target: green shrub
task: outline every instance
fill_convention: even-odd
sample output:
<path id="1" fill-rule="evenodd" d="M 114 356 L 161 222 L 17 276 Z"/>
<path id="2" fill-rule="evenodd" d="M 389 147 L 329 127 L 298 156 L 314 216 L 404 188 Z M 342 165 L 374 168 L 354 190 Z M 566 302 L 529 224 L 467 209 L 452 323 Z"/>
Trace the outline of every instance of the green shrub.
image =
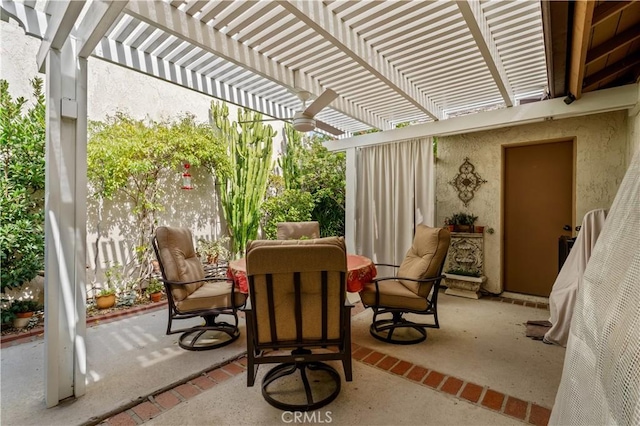
<path id="1" fill-rule="evenodd" d="M 288 189 L 269 198 L 262 204 L 262 225 L 263 237 L 269 239 L 276 239 L 277 229 L 277 223 L 289 221 L 294 222 L 311 220 L 311 214 L 314 208 L 313 196 L 307 192 L 298 190 Z"/>
<path id="2" fill-rule="evenodd" d="M 45 102 L 42 90 L 42 79 L 36 78 L 31 81 L 34 92 L 34 105 L 24 112 L 27 101 L 21 97 L 13 100 L 8 90 L 9 86 L 8 81 L 0 80 L 0 148 L 2 163 L 2 172 L 0 176 L 0 190 L 2 194 L 0 205 L 1 288 L 16 287 L 34 278 L 44 267 L 44 198 L 45 172 Z"/>

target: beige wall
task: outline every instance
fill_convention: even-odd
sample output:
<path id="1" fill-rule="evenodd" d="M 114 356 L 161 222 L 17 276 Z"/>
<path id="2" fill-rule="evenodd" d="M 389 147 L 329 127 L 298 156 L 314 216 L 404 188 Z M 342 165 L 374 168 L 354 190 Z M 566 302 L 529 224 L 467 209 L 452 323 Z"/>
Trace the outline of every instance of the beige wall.
<path id="1" fill-rule="evenodd" d="M 575 224 L 580 224 L 585 213 L 596 208 L 609 208 L 628 165 L 628 133 L 627 110 L 609 113 L 546 122 L 473 133 L 438 138 L 436 195 L 437 213 L 436 223 L 442 224 L 446 216 L 461 210 L 473 213 L 479 217 L 477 224 L 493 228 L 494 234 L 485 233 L 485 274 L 488 278 L 485 288 L 492 293 L 500 293 L 503 289 L 501 281 L 501 188 L 502 146 L 512 144 L 567 138 L 575 138 L 577 149 L 576 158 L 575 209 L 576 213 Z M 476 170 L 487 182 L 480 187 L 468 208 L 464 208 L 453 186 L 448 183 L 456 174 L 465 157 L 469 157 Z"/>

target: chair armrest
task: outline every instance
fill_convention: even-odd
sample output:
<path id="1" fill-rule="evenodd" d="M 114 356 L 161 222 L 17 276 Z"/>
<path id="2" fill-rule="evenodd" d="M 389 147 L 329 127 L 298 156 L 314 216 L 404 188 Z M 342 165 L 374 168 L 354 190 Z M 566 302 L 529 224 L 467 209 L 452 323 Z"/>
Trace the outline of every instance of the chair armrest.
<path id="1" fill-rule="evenodd" d="M 387 266 L 391 267 L 398 268 L 401 266 L 399 265 L 384 263 L 374 263 L 375 266 Z"/>
<path id="2" fill-rule="evenodd" d="M 445 275 L 440 275 L 440 276 L 428 278 L 420 279 L 411 278 L 407 277 L 399 277 L 395 276 L 391 277 L 378 277 L 372 280 L 373 283 L 376 284 L 376 288 L 378 287 L 377 284 L 379 281 L 392 280 L 403 280 L 416 282 L 421 283 L 433 282 L 445 278 Z"/>
<path id="3" fill-rule="evenodd" d="M 183 282 L 176 281 L 166 280 L 162 278 L 158 278 L 158 280 L 166 284 L 175 285 L 185 285 L 192 284 L 200 282 L 215 281 L 229 281 L 227 277 L 213 276 L 209 276 L 211 277 L 206 277 L 202 278 L 204 279 L 191 281 Z"/>

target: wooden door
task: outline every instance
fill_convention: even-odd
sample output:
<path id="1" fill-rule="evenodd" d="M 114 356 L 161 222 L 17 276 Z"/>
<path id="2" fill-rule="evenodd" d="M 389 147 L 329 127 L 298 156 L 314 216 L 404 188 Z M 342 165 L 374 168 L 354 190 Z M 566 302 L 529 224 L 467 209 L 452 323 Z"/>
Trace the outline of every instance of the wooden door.
<path id="1" fill-rule="evenodd" d="M 522 146 L 504 147 L 504 187 L 503 267 L 504 289 L 508 291 L 548 297 L 558 272 L 558 240 L 561 235 L 572 235 L 573 189 L 573 140 Z"/>

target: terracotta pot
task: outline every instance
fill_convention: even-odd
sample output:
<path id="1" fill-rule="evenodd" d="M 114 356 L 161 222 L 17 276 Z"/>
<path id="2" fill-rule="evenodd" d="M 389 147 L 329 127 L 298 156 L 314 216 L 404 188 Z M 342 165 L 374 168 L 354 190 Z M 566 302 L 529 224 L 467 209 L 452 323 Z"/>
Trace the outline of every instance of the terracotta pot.
<path id="1" fill-rule="evenodd" d="M 20 313 L 15 313 L 16 317 L 21 318 L 29 318 L 33 316 L 33 312 L 18 312 Z"/>
<path id="2" fill-rule="evenodd" d="M 114 294 L 110 294 L 112 295 L 101 296 L 97 296 L 96 299 L 96 305 L 98 309 L 107 309 L 113 307 L 115 304 L 116 299 L 116 295 Z"/>
<path id="3" fill-rule="evenodd" d="M 162 296 L 162 292 L 155 292 L 157 293 L 152 293 L 149 295 L 151 299 L 152 302 L 158 302 L 160 301 Z"/>
<path id="4" fill-rule="evenodd" d="M 482 233 L 484 232 L 484 228 L 486 227 L 482 226 L 474 226 L 474 232 L 477 233 Z"/>
<path id="5" fill-rule="evenodd" d="M 445 225 L 445 228 L 449 230 L 450 232 L 454 232 L 455 226 L 453 225 Z"/>
<path id="6" fill-rule="evenodd" d="M 13 321 L 13 327 L 16 328 L 23 328 L 27 326 L 33 313 L 29 312 L 30 313 L 16 313 L 16 317 Z M 29 316 L 19 316 L 25 314 L 29 314 Z"/>
<path id="7" fill-rule="evenodd" d="M 472 226 L 466 225 L 455 225 L 455 231 L 458 232 L 472 232 Z"/>

